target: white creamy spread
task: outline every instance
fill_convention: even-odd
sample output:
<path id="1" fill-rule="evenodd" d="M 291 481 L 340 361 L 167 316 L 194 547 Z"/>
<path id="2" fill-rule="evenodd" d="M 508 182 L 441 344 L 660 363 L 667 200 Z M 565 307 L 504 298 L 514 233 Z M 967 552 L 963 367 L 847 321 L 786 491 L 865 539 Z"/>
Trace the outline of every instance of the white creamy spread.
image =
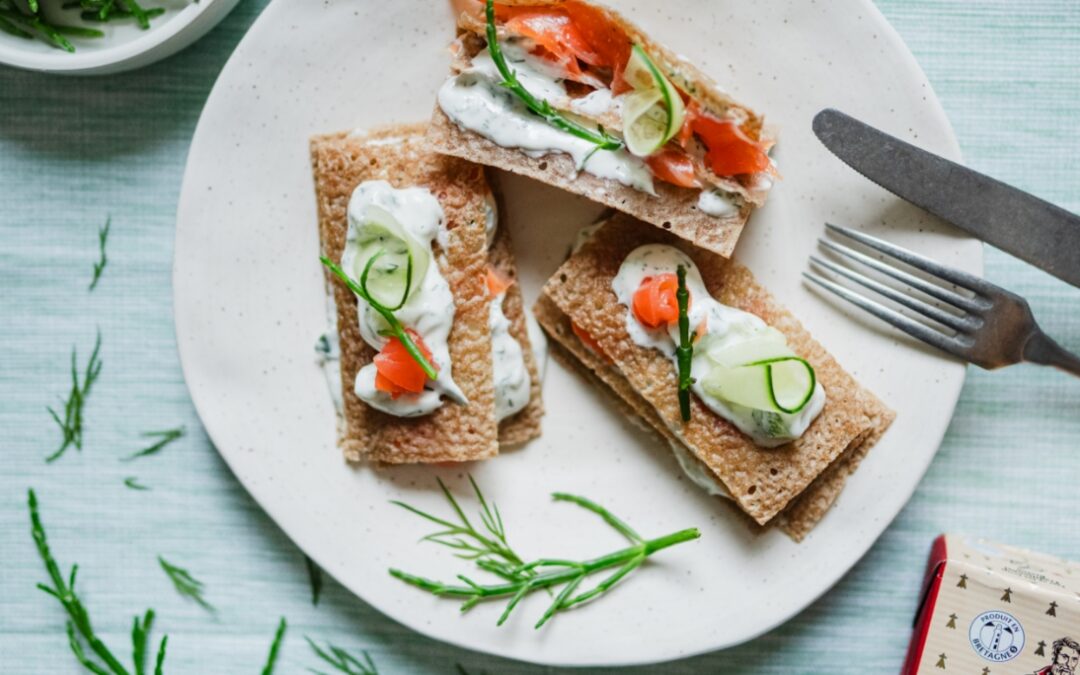
<path id="1" fill-rule="evenodd" d="M 615 97 L 610 89 L 602 88 L 593 91 L 585 96 L 571 101 L 569 106 L 571 111 L 584 115 L 594 117 L 600 117 L 610 112 L 621 114 L 623 97 Z"/>
<path id="2" fill-rule="evenodd" d="M 496 417 L 500 421 L 522 410 L 530 399 L 530 379 L 521 345 L 510 331 L 511 325 L 502 308 L 505 292 L 491 299 L 489 310 L 489 327 L 492 343 L 493 378 Z M 485 197 L 485 230 L 488 249 L 493 244 L 498 224 L 497 203 L 490 191 Z M 541 361 L 537 360 L 538 368 Z"/>
<path id="3" fill-rule="evenodd" d="M 405 304 L 393 314 L 405 326 L 416 331 L 432 354 L 432 360 L 438 368 L 437 379 L 428 381 L 424 392 L 417 394 L 402 393 L 395 399 L 389 394 L 375 389 L 376 366 L 372 363 L 361 368 L 356 377 L 355 392 L 359 398 L 375 408 L 396 416 L 407 417 L 429 414 L 441 406 L 443 395 L 461 404 L 467 404 L 465 396 L 453 379 L 448 340 L 453 321 L 455 306 L 451 291 L 433 258 L 431 243 L 443 227 L 444 215 L 438 200 L 425 188 L 395 189 L 384 181 L 367 181 L 359 185 L 353 193 L 348 206 L 349 227 L 341 265 L 346 273 L 358 280 L 363 269 L 356 269 L 358 248 L 357 230 L 365 221 L 367 207 L 372 206 L 380 207 L 393 216 L 406 232 L 423 245 L 432 259 L 420 284 L 409 296 Z M 375 350 L 381 350 L 389 339 L 381 334 L 388 328 L 383 318 L 362 298 L 358 304 L 360 335 Z"/>
<path id="4" fill-rule="evenodd" d="M 526 330 L 536 366 L 539 381 L 543 382 L 546 372 L 546 368 L 548 348 L 548 343 L 546 335 L 533 315 L 529 312 L 525 312 L 525 320 Z"/>
<path id="5" fill-rule="evenodd" d="M 730 493 L 720 480 L 697 459 L 686 447 L 677 441 L 671 440 L 669 444 L 680 467 L 689 480 L 710 495 L 731 499 Z"/>
<path id="6" fill-rule="evenodd" d="M 725 217 L 739 214 L 739 208 L 730 195 L 718 189 L 712 188 L 706 188 L 701 191 L 697 204 L 697 208 L 704 213 L 716 217 Z"/>
<path id="7" fill-rule="evenodd" d="M 655 195 L 653 176 L 642 160 L 629 153 L 625 148 L 614 151 L 597 150 L 594 143 L 556 128 L 540 117 L 531 113 L 515 95 L 501 85 L 502 78 L 489 54 L 485 51 L 476 55 L 468 69 L 446 81 L 438 91 L 438 103 L 443 112 L 460 127 L 474 132 L 503 147 L 520 149 L 528 155 L 537 158 L 553 152 L 561 152 L 571 156 L 577 168 L 600 178 L 613 180 L 634 189 Z M 500 43 L 504 55 L 522 85 L 537 98 L 555 103 L 567 100 L 568 96 L 562 79 L 541 59 L 532 56 L 513 39 Z M 598 97 L 589 103 L 598 105 L 603 101 Z"/>
<path id="8" fill-rule="evenodd" d="M 315 344 L 315 354 L 316 362 L 322 369 L 328 386 L 334 407 L 339 415 L 343 414 L 344 406 L 341 389 L 340 344 L 337 328 L 337 313 L 336 304 L 332 293 L 327 293 L 326 300 L 327 324 L 326 332 L 320 335 Z"/>
<path id="9" fill-rule="evenodd" d="M 579 252 L 582 247 L 591 239 L 598 229 L 604 225 L 607 221 L 605 219 L 589 225 L 584 226 L 577 231 L 572 247 L 572 254 Z"/>
<path id="10" fill-rule="evenodd" d="M 713 366 L 706 354 L 708 346 L 733 344 L 747 340 L 767 329 L 767 324 L 757 316 L 719 303 L 708 293 L 697 267 L 689 257 L 674 247 L 658 244 L 649 244 L 637 248 L 626 257 L 612 283 L 612 287 L 620 303 L 627 307 L 626 328 L 632 340 L 639 346 L 656 349 L 675 362 L 675 352 L 679 337 L 677 323 L 655 329 L 646 328 L 636 319 L 632 310 L 633 295 L 646 277 L 667 273 L 674 274 L 679 264 L 686 267 L 686 282 L 690 297 L 689 317 L 691 334 L 695 332 L 702 321 L 706 321 L 706 333 L 695 346 L 690 375 L 696 380 L 691 388 L 693 393 L 715 413 L 729 421 L 763 447 L 775 447 L 801 436 L 821 411 L 825 402 L 825 389 L 818 383 L 809 401 L 803 409 L 794 414 L 758 410 L 725 401 L 707 393 L 701 384 Z"/>
<path id="11" fill-rule="evenodd" d="M 495 399 L 496 417 L 500 421 L 522 410 L 530 399 L 530 379 L 521 345 L 510 332 L 511 325 L 502 308 L 505 292 L 493 298 L 490 304 L 489 319 L 492 344 L 493 376 Z"/>

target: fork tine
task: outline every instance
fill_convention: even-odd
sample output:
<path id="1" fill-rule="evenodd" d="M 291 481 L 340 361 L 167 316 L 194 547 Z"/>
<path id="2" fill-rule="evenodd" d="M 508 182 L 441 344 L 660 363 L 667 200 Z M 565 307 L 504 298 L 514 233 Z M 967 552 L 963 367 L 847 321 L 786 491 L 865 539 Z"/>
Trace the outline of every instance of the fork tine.
<path id="1" fill-rule="evenodd" d="M 850 248 L 826 239 L 819 239 L 819 243 L 825 248 L 845 257 L 878 271 L 928 295 L 970 313 L 977 313 L 985 309 L 985 305 L 980 303 L 975 300 L 938 286 L 904 271 L 898 269 Z"/>
<path id="2" fill-rule="evenodd" d="M 810 259 L 811 263 L 846 278 L 925 316 L 941 324 L 960 332 L 968 332 L 974 330 L 978 327 L 978 323 L 969 316 L 958 316 L 942 310 L 927 303 L 900 292 L 895 289 L 847 268 L 812 255 Z"/>
<path id="3" fill-rule="evenodd" d="M 978 277 L 949 267 L 883 240 L 848 228 L 826 223 L 827 228 L 923 271 L 973 291 L 981 293 L 988 293 L 997 290 L 995 286 Z"/>
<path id="4" fill-rule="evenodd" d="M 957 338 L 944 335 L 944 334 L 846 288 L 815 274 L 804 272 L 803 276 L 808 280 L 848 301 L 871 314 L 918 339 L 940 349 L 965 359 L 968 357 L 966 344 Z"/>

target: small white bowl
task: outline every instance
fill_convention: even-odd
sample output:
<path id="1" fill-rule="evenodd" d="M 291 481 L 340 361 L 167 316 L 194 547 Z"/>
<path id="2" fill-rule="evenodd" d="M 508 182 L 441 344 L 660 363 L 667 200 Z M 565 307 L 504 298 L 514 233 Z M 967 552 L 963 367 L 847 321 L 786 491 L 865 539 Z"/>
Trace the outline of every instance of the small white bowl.
<path id="1" fill-rule="evenodd" d="M 102 39 L 69 38 L 77 49 L 72 53 L 56 48 L 38 39 L 28 40 L 0 32 L 0 63 L 24 69 L 76 75 L 109 74 L 141 67 L 176 53 L 201 37 L 223 19 L 240 0 L 157 0 L 144 2 L 144 6 L 163 6 L 167 11 L 162 15 L 151 19 L 150 28 L 144 31 L 132 20 L 95 24 L 78 21 L 78 13 L 65 14 L 65 22 L 98 29 L 106 34 Z"/>

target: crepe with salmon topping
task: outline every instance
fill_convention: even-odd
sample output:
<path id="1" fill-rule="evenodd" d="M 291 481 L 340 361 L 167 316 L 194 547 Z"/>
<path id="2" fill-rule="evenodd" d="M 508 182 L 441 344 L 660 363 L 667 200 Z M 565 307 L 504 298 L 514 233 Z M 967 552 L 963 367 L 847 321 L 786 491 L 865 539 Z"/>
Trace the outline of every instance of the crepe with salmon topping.
<path id="1" fill-rule="evenodd" d="M 488 43 L 484 2 L 461 2 L 450 78 L 441 86 L 428 137 L 433 150 L 525 175 L 588 198 L 641 219 L 725 257 L 730 256 L 752 210 L 764 203 L 777 172 L 767 153 L 776 140 L 761 116 L 722 92 L 713 81 L 688 62 L 652 40 L 612 10 L 580 0 L 494 3 L 496 42 L 514 78 L 541 105 L 599 137 L 613 138 L 622 148 L 615 150 L 595 146 L 561 130 L 563 123 L 538 114 L 506 86 Z M 665 127 L 652 144 L 633 149 L 630 130 L 655 123 Z M 655 73 L 653 89 L 640 72 Z"/>
<path id="2" fill-rule="evenodd" d="M 454 301 L 453 323 L 448 342 L 454 380 L 468 402 L 445 401 L 432 413 L 415 417 L 399 417 L 374 408 L 357 396 L 355 384 L 359 369 L 373 362 L 378 352 L 360 336 L 358 297 L 342 281 L 327 272 L 328 292 L 333 296 L 340 353 L 342 404 L 339 443 L 347 459 L 391 463 L 466 461 L 495 457 L 501 442 L 520 443 L 539 434 L 539 420 L 542 413 L 537 368 L 525 328 L 523 308 L 508 234 L 502 226 L 489 248 L 485 226 L 493 200 L 482 166 L 429 151 L 424 140 L 425 125 L 398 125 L 368 132 L 340 133 L 312 138 L 311 152 L 318 208 L 321 251 L 330 261 L 340 261 L 346 245 L 349 201 L 358 185 L 370 181 L 385 181 L 395 188 L 423 187 L 437 199 L 445 218 L 445 237 L 433 245 L 434 261 L 448 284 Z M 492 298 L 485 280 L 493 269 L 506 281 L 502 309 L 510 324 L 510 333 L 521 346 L 529 381 L 528 400 L 523 409 L 501 421 L 496 418 L 490 321 Z"/>
<path id="3" fill-rule="evenodd" d="M 778 524 L 796 539 L 802 539 L 832 505 L 846 480 L 891 422 L 893 414 L 869 392 L 857 384 L 755 280 L 745 267 L 688 246 L 677 238 L 620 214 L 601 227 L 549 280 L 533 312 L 544 329 L 570 356 L 666 441 L 686 451 L 684 458 L 695 463 L 723 488 L 737 506 L 759 524 Z M 627 254 L 642 245 L 658 243 L 674 246 L 690 256 L 700 270 L 708 291 L 723 304 L 755 314 L 783 333 L 792 349 L 811 364 L 829 397 L 823 409 L 800 438 L 775 448 L 763 448 L 693 396 L 690 422 L 681 421 L 676 374 L 671 362 L 657 351 L 634 343 L 626 329 L 627 308 L 618 302 L 611 284 Z"/>

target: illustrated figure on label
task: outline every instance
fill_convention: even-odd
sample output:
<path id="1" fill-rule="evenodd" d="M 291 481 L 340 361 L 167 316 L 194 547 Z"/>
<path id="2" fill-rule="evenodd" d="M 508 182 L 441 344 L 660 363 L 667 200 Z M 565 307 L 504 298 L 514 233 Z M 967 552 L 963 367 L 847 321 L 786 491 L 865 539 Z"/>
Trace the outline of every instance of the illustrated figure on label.
<path id="1" fill-rule="evenodd" d="M 1076 675 L 1080 660 L 1080 642 L 1068 637 L 1062 637 L 1054 642 L 1052 654 L 1053 658 L 1052 663 L 1044 668 L 1035 672 L 1034 675 Z"/>

